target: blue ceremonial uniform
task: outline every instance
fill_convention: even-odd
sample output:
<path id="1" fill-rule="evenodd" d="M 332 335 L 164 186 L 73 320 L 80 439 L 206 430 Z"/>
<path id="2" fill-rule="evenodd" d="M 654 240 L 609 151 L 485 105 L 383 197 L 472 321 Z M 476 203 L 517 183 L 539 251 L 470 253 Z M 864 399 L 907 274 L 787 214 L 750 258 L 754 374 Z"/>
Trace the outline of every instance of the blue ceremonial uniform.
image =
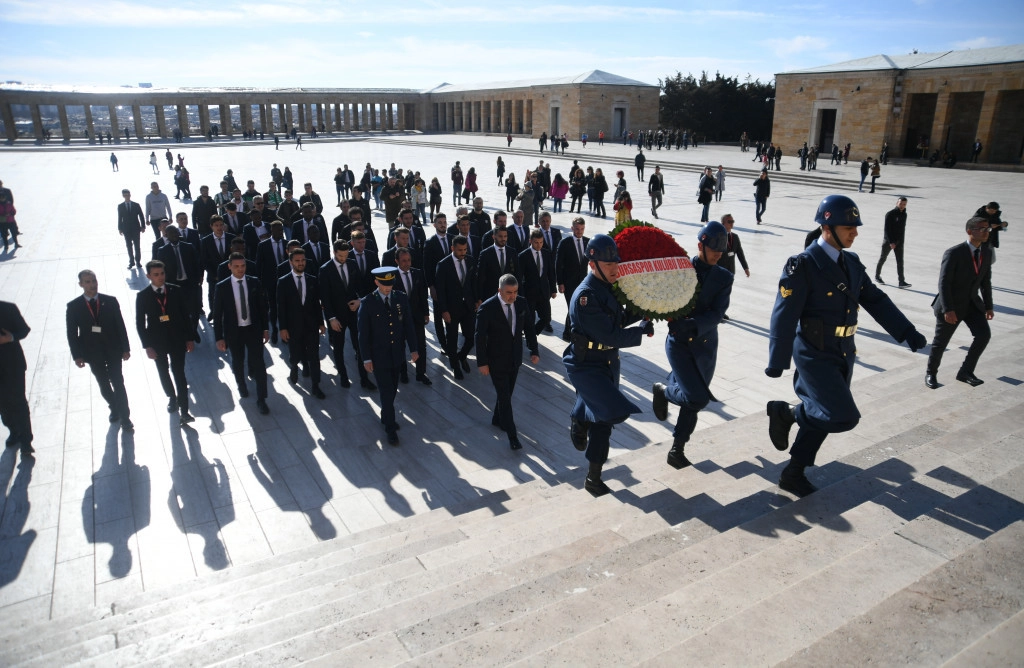
<path id="1" fill-rule="evenodd" d="M 718 342 L 718 326 L 729 306 L 734 275 L 724 268 L 716 265 L 710 265 L 695 257 L 692 262 L 700 285 L 694 308 L 686 318 L 669 322 L 669 332 L 665 343 L 666 353 L 671 369 L 666 382 L 665 397 L 681 409 L 673 434 L 677 443 L 686 443 L 696 426 L 698 412 L 714 399 L 709 388 L 716 367 Z"/>
<path id="2" fill-rule="evenodd" d="M 857 324 L 860 305 L 899 343 L 917 331 L 885 293 L 872 283 L 857 255 L 851 252 L 844 252 L 846 271 L 838 264 L 839 252 L 822 238 L 787 261 L 781 276 L 771 321 L 768 369 L 789 369 L 791 358 L 795 364 L 794 389 L 801 402 L 792 412 L 800 429 L 791 450 L 793 464 L 802 467 L 813 465 L 816 453 L 828 433 L 838 433 L 853 429 L 861 417 L 850 390 L 856 350 L 853 332 Z"/>
<path id="3" fill-rule="evenodd" d="M 411 351 L 417 351 L 417 342 L 412 309 L 405 293 L 393 289 L 389 294 L 390 308 L 384 306 L 384 298 L 378 290 L 362 298 L 357 317 L 361 355 L 364 361 L 373 362 L 373 370 L 381 401 L 381 421 L 389 435 L 393 435 L 398 428 L 395 417 L 394 403 L 401 370 L 406 363 L 405 346 Z"/>
<path id="4" fill-rule="evenodd" d="M 619 348 L 640 346 L 644 327 L 627 327 L 640 318 L 628 316 L 616 300 L 610 285 L 592 273 L 586 276 L 573 293 L 569 309 L 569 316 L 573 340 L 580 338 L 608 349 L 591 348 L 577 351 L 577 344 L 571 344 L 564 353 L 563 360 L 569 380 L 576 390 L 576 400 L 570 416 L 579 422 L 592 423 L 586 457 L 591 463 L 602 464 L 607 460 L 610 436 L 613 425 L 624 421 L 632 414 L 642 411 L 618 389 L 620 373 Z"/>

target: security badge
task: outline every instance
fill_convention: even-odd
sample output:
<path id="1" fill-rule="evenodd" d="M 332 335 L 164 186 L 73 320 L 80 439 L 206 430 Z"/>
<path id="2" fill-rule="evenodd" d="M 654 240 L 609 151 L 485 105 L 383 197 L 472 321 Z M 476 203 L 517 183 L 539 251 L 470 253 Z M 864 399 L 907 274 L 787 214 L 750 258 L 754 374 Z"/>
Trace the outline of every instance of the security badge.
<path id="1" fill-rule="evenodd" d="M 99 334 L 102 333 L 102 328 L 99 326 L 92 326 L 91 328 L 91 332 Z"/>
<path id="2" fill-rule="evenodd" d="M 170 316 L 168 315 L 161 315 L 159 318 L 160 322 L 169 322 L 170 320 Z"/>

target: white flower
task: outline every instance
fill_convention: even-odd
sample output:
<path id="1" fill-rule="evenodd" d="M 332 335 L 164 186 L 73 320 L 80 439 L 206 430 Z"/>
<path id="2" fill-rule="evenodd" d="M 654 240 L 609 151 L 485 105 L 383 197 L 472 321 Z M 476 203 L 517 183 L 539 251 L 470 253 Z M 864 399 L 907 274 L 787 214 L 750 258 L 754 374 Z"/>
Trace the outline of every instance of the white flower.
<path id="1" fill-rule="evenodd" d="M 693 267 L 685 269 L 676 269 L 665 271 L 651 271 L 621 276 L 618 281 L 619 287 L 630 301 L 640 310 L 650 313 L 667 315 L 685 307 L 693 297 L 697 286 L 697 276 Z"/>

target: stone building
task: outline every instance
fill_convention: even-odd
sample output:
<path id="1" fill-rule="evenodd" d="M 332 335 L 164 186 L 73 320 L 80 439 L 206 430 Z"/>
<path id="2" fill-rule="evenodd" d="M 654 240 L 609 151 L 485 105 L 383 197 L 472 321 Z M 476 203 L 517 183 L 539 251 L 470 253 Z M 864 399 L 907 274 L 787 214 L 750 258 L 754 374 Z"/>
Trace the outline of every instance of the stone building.
<path id="1" fill-rule="evenodd" d="M 431 90 L 391 89 L 282 88 L 278 89 L 237 88 L 57 87 L 0 83 L 0 117 L 8 141 L 23 137 L 43 138 L 47 131 L 66 140 L 108 132 L 119 142 L 127 129 L 130 135 L 166 137 L 179 130 L 183 136 L 206 135 L 216 128 L 218 135 L 249 131 L 270 135 L 294 128 L 303 133 L 315 129 L 327 132 L 414 130 L 425 132 L 471 132 L 540 137 L 541 133 L 566 133 L 575 140 L 586 131 L 596 140 L 601 129 L 610 137 L 620 135 L 623 128 L 650 128 L 658 125 L 660 87 L 595 70 L 578 76 L 538 80 L 511 81 L 471 86 L 444 84 Z"/>
<path id="2" fill-rule="evenodd" d="M 972 146 L 977 138 L 983 145 L 980 162 L 1020 164 L 1024 145 L 1024 45 L 980 49 L 892 56 L 881 55 L 776 75 L 776 101 L 772 140 L 791 156 L 805 142 L 818 145 L 826 155 L 834 142 L 841 147 L 851 142 L 851 157 L 878 156 L 883 142 L 888 141 L 890 157 L 918 158 L 937 149 L 954 153 L 962 163 L 970 158 Z"/>

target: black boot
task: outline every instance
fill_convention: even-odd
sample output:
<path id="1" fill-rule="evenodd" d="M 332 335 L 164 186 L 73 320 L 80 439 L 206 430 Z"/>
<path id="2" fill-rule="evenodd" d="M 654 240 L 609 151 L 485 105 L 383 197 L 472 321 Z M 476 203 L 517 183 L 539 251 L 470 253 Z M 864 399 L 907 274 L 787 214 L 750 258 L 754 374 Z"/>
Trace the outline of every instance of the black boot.
<path id="1" fill-rule="evenodd" d="M 570 434 L 571 441 L 576 449 L 580 451 L 586 450 L 588 446 L 588 442 L 590 423 L 583 421 L 579 421 L 571 417 Z"/>
<path id="2" fill-rule="evenodd" d="M 673 443 L 672 447 L 668 453 L 667 458 L 667 463 L 674 468 L 678 470 L 689 466 L 692 464 L 687 458 L 684 453 L 685 442 L 677 439 Z"/>
<path id="3" fill-rule="evenodd" d="M 778 483 L 780 488 L 802 498 L 819 490 L 805 477 L 804 468 L 790 463 L 782 472 Z"/>
<path id="4" fill-rule="evenodd" d="M 784 451 L 789 448 L 789 432 L 795 421 L 792 408 L 785 401 L 770 401 L 767 405 L 767 414 L 769 418 L 769 438 L 777 450 Z"/>
<path id="5" fill-rule="evenodd" d="M 591 462 L 588 474 L 585 481 L 585 489 L 595 497 L 602 496 L 609 493 L 610 489 L 607 486 L 601 479 L 603 464 Z"/>

